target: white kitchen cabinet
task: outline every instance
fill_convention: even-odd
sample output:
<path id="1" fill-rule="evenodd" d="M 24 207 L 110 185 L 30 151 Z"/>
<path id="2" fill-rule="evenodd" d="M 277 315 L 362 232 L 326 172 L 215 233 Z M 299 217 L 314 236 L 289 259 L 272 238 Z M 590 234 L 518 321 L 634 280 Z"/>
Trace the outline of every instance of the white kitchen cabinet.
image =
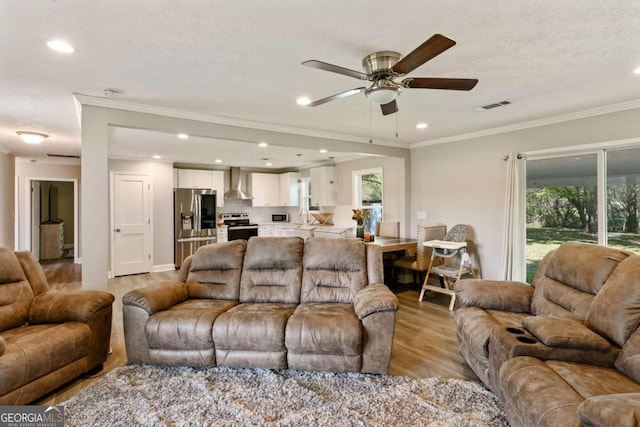
<path id="1" fill-rule="evenodd" d="M 274 225 L 274 230 L 273 235 L 278 236 L 288 236 L 290 235 L 290 231 L 289 231 L 291 227 L 290 225 L 276 225 L 275 227 Z"/>
<path id="2" fill-rule="evenodd" d="M 212 189 L 212 171 L 206 170 L 178 169 L 178 188 Z"/>
<path id="3" fill-rule="evenodd" d="M 258 228 L 258 236 L 263 237 L 268 236 L 272 236 L 274 235 L 273 230 L 273 226 L 271 225 L 259 225 Z"/>
<path id="4" fill-rule="evenodd" d="M 335 206 L 337 198 L 337 185 L 335 181 L 335 167 L 324 166 L 326 167 L 310 168 L 311 196 L 311 206 Z"/>
<path id="5" fill-rule="evenodd" d="M 281 173 L 279 177 L 280 183 L 280 187 L 279 192 L 280 201 L 279 206 L 290 206 L 299 207 L 299 189 L 298 182 L 299 174 L 295 172 Z"/>
<path id="6" fill-rule="evenodd" d="M 216 191 L 216 204 L 218 208 L 224 206 L 224 194 L 225 190 L 224 177 L 224 171 L 211 171 L 211 189 Z"/>
<path id="7" fill-rule="evenodd" d="M 250 173 L 251 190 L 251 194 L 253 197 L 253 207 L 258 207 L 279 206 L 280 200 L 280 179 L 279 174 L 263 173 Z"/>
<path id="8" fill-rule="evenodd" d="M 217 243 L 227 242 L 228 240 L 228 227 L 226 226 L 217 226 L 216 231 Z"/>

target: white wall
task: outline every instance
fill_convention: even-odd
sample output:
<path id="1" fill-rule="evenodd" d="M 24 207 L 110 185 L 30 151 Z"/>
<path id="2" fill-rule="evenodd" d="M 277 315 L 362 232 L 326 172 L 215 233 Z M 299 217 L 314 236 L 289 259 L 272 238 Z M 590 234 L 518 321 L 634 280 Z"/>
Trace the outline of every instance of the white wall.
<path id="1" fill-rule="evenodd" d="M 61 165 L 40 163 L 38 162 L 33 163 L 29 162 L 24 159 L 16 159 L 15 166 L 15 173 L 18 183 L 18 215 L 17 219 L 18 225 L 18 240 L 16 243 L 17 248 L 23 250 L 31 250 L 31 244 L 30 237 L 27 233 L 27 226 L 30 216 L 30 212 L 26 212 L 26 198 L 30 196 L 30 189 L 28 185 L 28 179 L 48 180 L 49 179 L 78 180 L 78 198 L 80 199 L 81 186 L 80 177 L 80 165 Z M 75 248 L 80 258 L 82 247 Z M 80 200 L 78 200 L 78 206 L 80 206 Z M 78 242 L 80 242 L 80 236 L 78 236 Z M 78 222 L 82 221 L 79 216 Z"/>
<path id="2" fill-rule="evenodd" d="M 153 248 L 153 265 L 160 269 L 167 265 L 174 263 L 173 248 L 173 167 L 171 163 L 118 160 L 109 160 L 108 165 L 109 172 L 133 172 L 150 175 L 152 184 Z"/>
<path id="3" fill-rule="evenodd" d="M 411 210 L 412 226 L 442 222 L 450 227 L 460 222 L 471 226 L 470 238 L 476 243 L 483 278 L 497 279 L 500 266 L 505 185 L 506 181 L 506 164 L 502 156 L 511 152 L 522 152 L 627 139 L 640 136 L 640 108 L 619 112 L 478 138 L 412 149 L 411 156 Z M 416 219 L 417 211 L 425 211 L 427 215 L 426 221 Z"/>
<path id="4" fill-rule="evenodd" d="M 14 206 L 15 196 L 15 159 L 13 155 L 0 153 L 0 203 L 2 203 L 0 210 L 0 245 L 8 247 L 14 249 L 15 222 L 14 218 L 15 212 Z"/>

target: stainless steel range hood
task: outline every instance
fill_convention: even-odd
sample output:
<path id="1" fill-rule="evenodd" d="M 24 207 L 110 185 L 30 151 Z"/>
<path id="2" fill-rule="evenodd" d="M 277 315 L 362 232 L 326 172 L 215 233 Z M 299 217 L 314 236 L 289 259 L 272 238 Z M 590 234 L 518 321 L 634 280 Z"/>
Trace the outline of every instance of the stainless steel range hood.
<path id="1" fill-rule="evenodd" d="M 231 177 L 231 183 L 230 190 L 224 193 L 224 198 L 227 199 L 251 200 L 254 198 L 248 192 L 244 192 L 247 187 L 248 176 L 247 172 L 243 172 L 240 167 L 233 167 L 230 169 Z"/>

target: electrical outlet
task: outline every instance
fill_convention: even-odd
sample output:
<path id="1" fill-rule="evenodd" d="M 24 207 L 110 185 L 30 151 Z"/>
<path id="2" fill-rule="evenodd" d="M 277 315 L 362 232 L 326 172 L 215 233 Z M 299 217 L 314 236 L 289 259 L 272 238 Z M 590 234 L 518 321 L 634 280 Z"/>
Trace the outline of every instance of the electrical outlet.
<path id="1" fill-rule="evenodd" d="M 426 218 L 426 212 L 424 211 L 418 211 L 417 214 L 417 219 L 420 220 L 425 220 Z"/>

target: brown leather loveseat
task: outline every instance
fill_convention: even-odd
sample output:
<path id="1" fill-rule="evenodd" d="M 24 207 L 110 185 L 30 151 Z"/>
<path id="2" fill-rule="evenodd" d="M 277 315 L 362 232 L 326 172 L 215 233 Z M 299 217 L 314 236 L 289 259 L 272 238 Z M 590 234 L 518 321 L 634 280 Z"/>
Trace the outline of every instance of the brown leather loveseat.
<path id="1" fill-rule="evenodd" d="M 23 251 L 14 252 L 5 247 L 0 247 L 0 405 L 20 405 L 29 403 L 84 373 L 101 368 L 108 355 L 111 327 L 113 295 L 105 292 L 76 290 L 64 291 L 50 290 L 43 271 L 32 253 Z"/>
<path id="2" fill-rule="evenodd" d="M 378 248 L 354 239 L 311 238 L 306 241 L 297 237 L 253 237 L 247 242 L 239 240 L 202 247 L 181 266 L 179 281 L 155 285 L 129 292 L 123 298 L 125 340 L 129 363 L 143 363 L 198 366 L 220 366 L 386 373 L 388 368 L 393 338 L 397 299 L 383 283 L 381 254 Z"/>
<path id="3" fill-rule="evenodd" d="M 456 286 L 456 293 L 460 307 L 456 310 L 455 317 L 459 346 L 464 358 L 483 382 L 495 391 L 505 407 L 508 419 L 512 426 L 639 426 L 640 419 L 640 256 L 616 249 L 581 243 L 565 243 L 542 259 L 531 286 L 523 283 L 480 280 L 462 280 Z"/>

